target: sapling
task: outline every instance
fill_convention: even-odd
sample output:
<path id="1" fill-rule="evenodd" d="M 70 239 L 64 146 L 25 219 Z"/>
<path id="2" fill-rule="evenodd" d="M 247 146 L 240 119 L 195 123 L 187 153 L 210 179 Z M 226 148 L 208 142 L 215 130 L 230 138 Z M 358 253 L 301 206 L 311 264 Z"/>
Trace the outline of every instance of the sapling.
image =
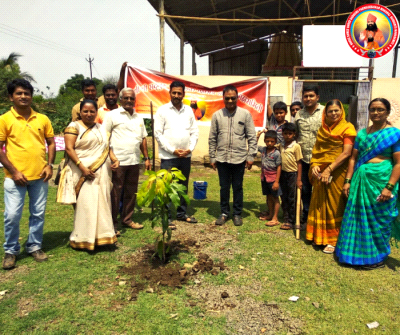
<path id="1" fill-rule="evenodd" d="M 181 180 L 185 180 L 186 178 L 179 169 L 173 168 L 169 171 L 163 168 L 157 172 L 151 171 L 146 171 L 145 174 L 149 176 L 142 184 L 138 193 L 137 194 L 137 204 L 141 207 L 149 207 L 153 206 L 152 215 L 152 228 L 153 228 L 161 223 L 162 229 L 162 233 L 156 238 L 156 252 L 161 260 L 164 262 L 166 261 L 166 253 L 170 250 L 166 250 L 166 243 L 171 240 L 171 229 L 169 228 L 168 211 L 168 206 L 171 202 L 176 207 L 180 205 L 180 197 L 183 197 L 188 204 L 190 201 L 186 193 L 186 187 L 178 182 Z"/>

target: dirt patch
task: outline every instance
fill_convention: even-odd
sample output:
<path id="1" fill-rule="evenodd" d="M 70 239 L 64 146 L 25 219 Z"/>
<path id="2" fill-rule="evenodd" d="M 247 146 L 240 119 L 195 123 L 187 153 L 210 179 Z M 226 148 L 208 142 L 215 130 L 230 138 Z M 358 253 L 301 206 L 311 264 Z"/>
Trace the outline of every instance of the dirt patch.
<path id="1" fill-rule="evenodd" d="M 210 224 L 199 223 L 194 225 L 176 221 L 177 230 L 173 231 L 171 244 L 170 263 L 165 265 L 158 260 L 151 257 L 154 253 L 154 246 L 150 245 L 138 250 L 135 254 L 125 258 L 126 266 L 122 271 L 124 275 L 133 278 L 130 282 L 130 300 L 136 300 L 139 292 L 157 293 L 161 287 L 167 287 L 172 289 L 179 288 L 185 285 L 188 298 L 188 306 L 193 307 L 197 306 L 206 312 L 195 315 L 204 319 L 206 313 L 210 316 L 225 316 L 227 323 L 226 334 L 274 334 L 279 333 L 296 334 L 302 334 L 302 321 L 291 317 L 289 313 L 283 312 L 276 303 L 267 303 L 260 301 L 258 297 L 263 288 L 262 283 L 255 280 L 252 271 L 239 265 L 240 273 L 230 274 L 223 261 L 243 252 L 234 245 L 237 240 L 236 236 L 228 233 L 229 226 L 218 227 Z M 217 276 L 221 271 L 225 271 L 229 275 L 224 279 L 227 283 L 231 275 L 238 275 L 243 278 L 248 277 L 248 284 L 244 286 L 228 285 L 215 285 L 207 283 L 203 273 L 207 272 Z M 186 264 L 182 267 L 175 261 L 181 252 L 189 252 L 196 255 L 197 260 L 191 264 Z M 271 233 L 263 230 L 265 234 Z"/>
<path id="2" fill-rule="evenodd" d="M 17 265 L 14 269 L 5 271 L 5 270 L 0 271 L 0 282 L 4 283 L 5 282 L 9 280 L 12 280 L 15 276 L 23 274 L 27 274 L 30 270 L 30 268 L 26 265 L 18 265 L 18 261 L 17 264 Z"/>
<path id="3" fill-rule="evenodd" d="M 218 316 L 225 315 L 227 322 L 226 334 L 273 334 L 284 331 L 289 334 L 302 334 L 302 321 L 291 317 L 288 313 L 284 313 L 275 302 L 266 303 L 257 301 L 250 296 L 256 295 L 260 288 L 259 283 L 255 282 L 248 286 L 242 287 L 231 285 L 214 286 L 209 284 L 203 284 L 201 283 L 188 287 L 187 290 L 189 298 L 189 306 L 198 306 L 204 308 L 209 315 Z"/>
<path id="4" fill-rule="evenodd" d="M 18 302 L 17 307 L 18 305 L 17 314 L 19 317 L 23 317 L 28 316 L 30 312 L 34 311 L 36 309 L 36 305 L 33 303 L 33 299 L 27 298 L 21 298 Z"/>
<path id="5" fill-rule="evenodd" d="M 183 267 L 175 261 L 164 263 L 155 255 L 155 249 L 154 245 L 147 245 L 130 258 L 126 259 L 127 265 L 120 271 L 125 275 L 129 275 L 132 279 L 130 286 L 130 300 L 135 301 L 139 292 L 145 290 L 149 293 L 153 293 L 158 291 L 159 287 L 180 288 L 190 280 L 199 274 L 209 272 L 216 276 L 221 271 L 223 271 L 227 268 L 223 262 L 216 263 L 206 254 L 200 253 L 196 261 L 192 264 L 187 263 Z M 184 241 L 176 240 L 170 241 L 169 246 L 170 252 L 168 256 L 170 260 L 181 252 L 188 252 L 189 248 L 196 247 L 196 240 L 189 239 Z"/>
<path id="6" fill-rule="evenodd" d="M 173 231 L 172 239 L 187 240 L 194 240 L 195 242 L 196 252 L 200 251 L 209 255 L 211 258 L 223 260 L 234 258 L 234 251 L 229 249 L 230 248 L 225 245 L 230 242 L 236 242 L 237 240 L 236 236 L 229 234 L 228 231 L 230 228 L 227 224 L 221 227 L 208 223 L 204 223 L 190 224 L 178 221 L 173 222 L 177 226 L 177 230 Z"/>

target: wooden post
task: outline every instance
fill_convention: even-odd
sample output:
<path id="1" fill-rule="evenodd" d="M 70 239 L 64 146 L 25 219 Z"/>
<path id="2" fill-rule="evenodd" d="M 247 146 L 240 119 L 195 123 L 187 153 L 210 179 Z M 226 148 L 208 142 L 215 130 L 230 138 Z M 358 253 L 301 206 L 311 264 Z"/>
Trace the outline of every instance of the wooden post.
<path id="1" fill-rule="evenodd" d="M 150 102 L 150 106 L 151 120 L 152 138 L 152 151 L 153 149 L 152 158 L 152 171 L 155 171 L 155 144 L 154 127 L 153 109 L 153 104 L 151 100 Z M 154 202 L 152 202 L 152 209 L 151 213 L 153 214 L 154 210 Z"/>
<path id="2" fill-rule="evenodd" d="M 154 124 L 153 109 L 153 105 L 152 101 L 150 101 L 150 105 L 151 119 L 152 139 L 153 156 L 152 159 L 152 170 L 155 171 L 155 143 L 154 128 Z"/>
<path id="3" fill-rule="evenodd" d="M 180 75 L 184 75 L 184 36 L 182 31 L 180 38 Z"/>
<path id="4" fill-rule="evenodd" d="M 296 232 L 296 239 L 299 240 L 300 238 L 300 211 L 301 191 L 299 188 L 295 188 L 297 189 L 297 195 L 296 212 L 296 226 L 295 224 Z"/>
<path id="5" fill-rule="evenodd" d="M 160 0 L 159 14 L 161 15 L 160 18 L 160 71 L 164 73 L 165 73 L 165 38 L 164 33 L 165 19 L 163 15 L 165 14 L 164 7 L 164 0 Z"/>

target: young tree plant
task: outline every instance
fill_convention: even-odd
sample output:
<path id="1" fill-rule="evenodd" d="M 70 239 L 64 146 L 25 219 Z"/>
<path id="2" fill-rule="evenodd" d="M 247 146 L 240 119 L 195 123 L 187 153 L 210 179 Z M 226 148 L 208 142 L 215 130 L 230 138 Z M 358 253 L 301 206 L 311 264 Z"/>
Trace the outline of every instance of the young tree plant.
<path id="1" fill-rule="evenodd" d="M 180 205 L 180 197 L 183 197 L 188 204 L 190 201 L 186 193 L 186 186 L 179 184 L 179 180 L 185 180 L 186 178 L 178 168 L 172 168 L 170 171 L 163 169 L 157 172 L 151 171 L 146 171 L 145 174 L 149 176 L 146 181 L 144 181 L 137 195 L 137 204 L 141 207 L 151 207 L 153 203 L 154 208 L 152 214 L 152 228 L 161 223 L 162 229 L 162 233 L 156 238 L 156 249 L 159 257 L 164 263 L 166 260 L 166 253 L 170 250 L 166 250 L 166 242 L 170 241 L 171 237 L 171 229 L 169 228 L 168 211 L 168 206 L 171 202 L 176 207 Z"/>

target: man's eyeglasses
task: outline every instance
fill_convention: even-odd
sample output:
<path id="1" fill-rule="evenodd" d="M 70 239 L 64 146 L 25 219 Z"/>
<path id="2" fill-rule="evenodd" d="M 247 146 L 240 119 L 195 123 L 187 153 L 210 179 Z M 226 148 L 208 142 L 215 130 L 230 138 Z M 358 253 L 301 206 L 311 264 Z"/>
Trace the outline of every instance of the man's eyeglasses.
<path id="1" fill-rule="evenodd" d="M 230 101 L 228 100 L 235 101 L 237 100 L 237 97 L 225 97 L 225 99 L 224 97 L 225 101 Z"/>
<path id="2" fill-rule="evenodd" d="M 124 100 L 128 101 L 129 100 L 134 101 L 137 99 L 133 97 L 123 97 L 122 100 Z"/>

